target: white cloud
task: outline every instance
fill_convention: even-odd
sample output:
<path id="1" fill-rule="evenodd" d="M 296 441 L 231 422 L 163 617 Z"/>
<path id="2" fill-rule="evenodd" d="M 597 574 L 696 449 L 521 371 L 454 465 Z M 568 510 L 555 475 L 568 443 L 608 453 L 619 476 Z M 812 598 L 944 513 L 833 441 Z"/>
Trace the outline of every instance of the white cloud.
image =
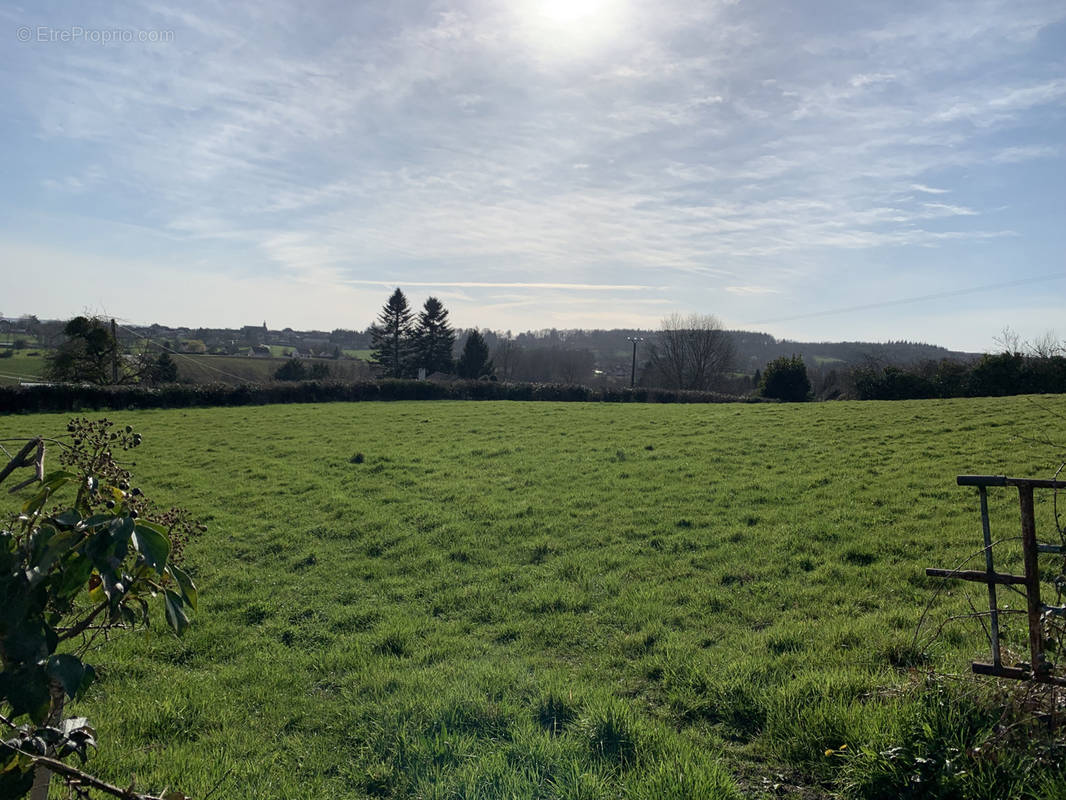
<path id="1" fill-rule="evenodd" d="M 921 184 L 910 184 L 910 188 L 915 191 L 930 194 L 945 194 L 950 192 L 952 190 L 941 188 L 936 188 Z"/>
<path id="2" fill-rule="evenodd" d="M 725 291 L 733 294 L 744 295 L 754 295 L 775 294 L 780 293 L 780 290 L 772 287 L 750 285 L 748 286 L 729 286 L 725 287 Z"/>
<path id="3" fill-rule="evenodd" d="M 926 202 L 921 205 L 930 211 L 933 216 L 973 216 L 978 214 L 979 212 L 969 208 L 961 206 L 941 203 L 934 203 Z"/>
<path id="4" fill-rule="evenodd" d="M 678 303 L 722 289 L 739 298 L 770 303 L 800 287 L 831 280 L 829 264 L 867 253 L 889 258 L 901 248 L 945 249 L 1017 236 L 1012 223 L 978 212 L 1012 200 L 987 201 L 957 177 L 1063 155 L 1057 139 L 1066 82 L 1048 61 L 1027 60 L 1041 29 L 1066 16 L 1060 3 L 1015 4 L 986 0 L 965 9 L 936 2 L 904 15 L 887 6 L 861 10 L 847 20 L 816 20 L 787 9 L 771 16 L 745 4 L 625 5 L 625 25 L 608 19 L 593 42 L 564 31 L 545 43 L 545 20 L 529 19 L 520 6 L 471 2 L 440 11 L 396 5 L 371 13 L 361 6 L 314 21 L 286 4 L 143 6 L 143 27 L 175 27 L 175 43 L 157 47 L 21 49 L 0 61 L 20 76 L 3 95 L 45 144 L 73 160 L 88 152 L 98 174 L 48 164 L 30 182 L 56 203 L 65 195 L 92 198 L 93 213 L 153 228 L 230 275 L 257 269 L 270 280 L 338 287 L 402 285 L 470 291 L 480 304 L 509 291 L 654 292 Z M 924 202 L 950 192 L 955 203 Z"/>

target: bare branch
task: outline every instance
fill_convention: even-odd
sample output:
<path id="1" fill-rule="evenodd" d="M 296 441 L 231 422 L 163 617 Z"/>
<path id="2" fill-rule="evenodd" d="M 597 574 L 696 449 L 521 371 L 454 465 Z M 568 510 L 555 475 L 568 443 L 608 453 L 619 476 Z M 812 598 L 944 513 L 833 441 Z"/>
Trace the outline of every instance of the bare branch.
<path id="1" fill-rule="evenodd" d="M 90 774 L 71 766 L 65 762 L 45 756 L 36 755 L 19 750 L 6 742 L 0 742 L 4 746 L 17 750 L 20 754 L 29 758 L 38 766 L 60 775 L 69 783 L 76 787 L 81 786 L 87 786 L 97 790 L 125 800 L 165 800 L 159 796 L 137 792 L 130 788 L 124 789 L 106 782 Z"/>
<path id="2" fill-rule="evenodd" d="M 108 607 L 109 603 L 105 601 L 98 606 L 86 617 L 82 621 L 67 629 L 58 636 L 59 641 L 64 641 L 78 635 L 84 631 L 90 628 L 93 621 L 100 613 Z"/>
<path id="3" fill-rule="evenodd" d="M 32 464 L 33 462 L 28 459 L 29 454 L 32 450 L 40 445 L 42 441 L 40 437 L 35 437 L 27 442 L 0 472 L 0 484 L 16 469 Z"/>

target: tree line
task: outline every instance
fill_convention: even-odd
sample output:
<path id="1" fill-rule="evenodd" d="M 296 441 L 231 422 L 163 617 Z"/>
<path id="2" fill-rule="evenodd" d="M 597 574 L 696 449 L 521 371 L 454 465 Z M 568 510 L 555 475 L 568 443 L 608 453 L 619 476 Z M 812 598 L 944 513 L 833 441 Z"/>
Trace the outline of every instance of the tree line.
<path id="1" fill-rule="evenodd" d="M 549 383 L 607 388 L 633 384 L 638 387 L 744 395 L 755 394 L 780 400 L 827 399 L 908 399 L 1066 392 L 1066 345 L 1049 334 L 1034 345 L 1004 338 L 1003 352 L 972 359 L 927 359 L 907 365 L 870 360 L 858 367 L 844 363 L 805 364 L 802 354 L 773 358 L 749 376 L 738 353 L 736 332 L 724 330 L 716 318 L 709 315 L 667 316 L 657 332 L 635 331 L 632 337 L 613 336 L 615 350 L 605 354 L 579 345 L 596 332 L 550 330 L 516 336 L 490 331 L 457 332 L 450 323 L 448 311 L 437 297 L 429 297 L 416 315 L 401 289 L 396 288 L 367 332 L 380 376 L 399 380 L 443 374 L 469 379 L 487 379 L 513 383 Z M 168 351 L 149 353 L 150 341 L 125 330 L 125 342 L 107 320 L 80 315 L 62 325 L 62 339 L 46 357 L 45 377 L 58 383 L 108 385 L 163 385 L 178 381 L 178 368 Z M 272 376 L 279 381 L 331 380 L 334 376 L 325 363 L 289 359 Z M 926 352 L 928 347 L 900 341 L 899 345 Z"/>

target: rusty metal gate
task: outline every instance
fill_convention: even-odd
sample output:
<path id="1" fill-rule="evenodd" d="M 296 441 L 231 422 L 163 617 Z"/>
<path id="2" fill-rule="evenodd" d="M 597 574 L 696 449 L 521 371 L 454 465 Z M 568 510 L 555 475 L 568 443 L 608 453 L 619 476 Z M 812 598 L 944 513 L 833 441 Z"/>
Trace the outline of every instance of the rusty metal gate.
<path id="1" fill-rule="evenodd" d="M 928 568 L 925 574 L 935 577 L 957 579 L 987 584 L 988 594 L 992 663 L 972 662 L 974 673 L 1066 686 L 1066 677 L 1054 674 L 1054 666 L 1046 655 L 1042 631 L 1045 615 L 1066 616 L 1066 606 L 1048 606 L 1041 601 L 1039 557 L 1041 553 L 1066 554 L 1066 545 L 1038 542 L 1034 510 L 1034 489 L 1066 490 L 1066 482 L 1062 481 L 994 476 L 957 476 L 957 485 L 976 487 L 978 491 L 984 542 L 985 570 L 953 570 Z M 1024 575 L 997 573 L 994 568 L 992 535 L 988 507 L 988 487 L 1016 487 L 1019 499 Z M 1019 587 L 1026 599 L 1030 663 L 1011 666 L 1004 665 L 1000 640 L 999 618 L 1001 611 L 997 601 L 997 588 L 1001 585 Z"/>

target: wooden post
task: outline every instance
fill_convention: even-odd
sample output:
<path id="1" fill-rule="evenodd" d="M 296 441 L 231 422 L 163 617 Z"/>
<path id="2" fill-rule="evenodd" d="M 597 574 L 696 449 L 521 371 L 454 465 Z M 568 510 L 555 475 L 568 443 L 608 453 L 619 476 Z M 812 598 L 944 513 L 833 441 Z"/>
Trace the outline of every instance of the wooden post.
<path id="1" fill-rule="evenodd" d="M 112 350 L 112 384 L 117 385 L 119 381 L 118 350 L 118 343 L 116 326 L 116 322 L 113 317 L 111 320 Z"/>
<path id="2" fill-rule="evenodd" d="M 990 630 L 993 664 L 997 669 L 1002 666 L 999 638 L 999 627 L 996 585 L 992 579 L 987 582 L 990 611 Z M 995 572 L 994 567 L 987 495 L 987 488 L 983 485 L 979 487 L 980 506 L 982 522 L 982 528 L 985 550 L 986 571 L 989 577 L 993 576 Z"/>
<path id="3" fill-rule="evenodd" d="M 1041 619 L 1042 609 L 1040 597 L 1040 580 L 1036 536 L 1032 484 L 1019 482 L 1018 487 L 1020 507 L 1027 602 L 1030 653 L 1032 674 L 1036 676 L 1047 671 L 1043 651 L 1041 631 Z"/>

